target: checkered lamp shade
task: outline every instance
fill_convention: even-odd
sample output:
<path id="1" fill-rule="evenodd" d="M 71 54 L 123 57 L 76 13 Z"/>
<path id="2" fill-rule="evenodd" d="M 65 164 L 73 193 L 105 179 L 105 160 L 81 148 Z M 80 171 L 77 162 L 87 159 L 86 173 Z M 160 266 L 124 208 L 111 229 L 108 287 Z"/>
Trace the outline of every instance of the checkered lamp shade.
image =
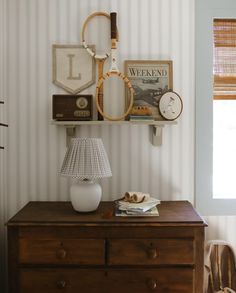
<path id="1" fill-rule="evenodd" d="M 81 180 L 85 179 L 89 179 L 89 180 L 106 177 L 111 177 L 112 175 L 109 162 L 102 140 L 98 138 L 73 138 L 68 148 L 61 168 L 60 175 L 72 177 L 77 178 Z"/>

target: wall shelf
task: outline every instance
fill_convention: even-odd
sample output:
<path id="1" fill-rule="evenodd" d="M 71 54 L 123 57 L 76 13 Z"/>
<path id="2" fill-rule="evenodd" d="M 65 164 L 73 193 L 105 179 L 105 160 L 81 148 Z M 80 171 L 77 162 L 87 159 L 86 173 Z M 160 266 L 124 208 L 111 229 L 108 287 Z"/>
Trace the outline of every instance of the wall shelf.
<path id="1" fill-rule="evenodd" d="M 52 120 L 52 124 L 66 127 L 67 139 L 67 144 L 71 138 L 75 136 L 75 133 L 76 127 L 86 125 L 96 126 L 111 125 L 142 125 L 146 125 L 150 127 L 152 132 L 152 143 L 154 146 L 158 146 L 162 145 L 162 130 L 165 125 L 176 125 L 178 121 L 60 121 Z"/>

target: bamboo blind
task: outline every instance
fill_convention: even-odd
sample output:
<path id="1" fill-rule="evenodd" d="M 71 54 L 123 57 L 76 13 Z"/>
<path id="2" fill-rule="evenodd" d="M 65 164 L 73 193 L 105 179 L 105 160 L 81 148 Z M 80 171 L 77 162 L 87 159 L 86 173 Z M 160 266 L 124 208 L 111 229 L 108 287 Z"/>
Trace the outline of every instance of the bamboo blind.
<path id="1" fill-rule="evenodd" d="M 214 99 L 236 99 L 236 19 L 214 19 L 214 63 L 213 67 L 214 81 Z"/>

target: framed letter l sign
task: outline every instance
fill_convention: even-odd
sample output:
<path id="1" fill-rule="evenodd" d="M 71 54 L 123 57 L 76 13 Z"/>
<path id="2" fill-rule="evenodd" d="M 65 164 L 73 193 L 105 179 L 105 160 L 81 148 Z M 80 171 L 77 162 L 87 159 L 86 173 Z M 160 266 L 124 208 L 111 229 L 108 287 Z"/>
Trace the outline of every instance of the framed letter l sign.
<path id="1" fill-rule="evenodd" d="M 58 86 L 70 93 L 76 94 L 86 88 L 95 83 L 95 61 L 86 51 L 83 46 L 75 45 L 53 45 L 53 82 Z M 93 50 L 94 50 L 94 46 L 90 46 Z"/>

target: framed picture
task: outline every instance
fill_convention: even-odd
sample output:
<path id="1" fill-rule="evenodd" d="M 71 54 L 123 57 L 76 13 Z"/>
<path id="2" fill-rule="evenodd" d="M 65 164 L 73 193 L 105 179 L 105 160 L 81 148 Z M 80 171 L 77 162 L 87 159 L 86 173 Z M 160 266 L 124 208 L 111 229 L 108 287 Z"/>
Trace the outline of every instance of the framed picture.
<path id="1" fill-rule="evenodd" d="M 60 45 L 54 44 L 52 48 L 53 60 L 53 83 L 62 88 L 68 92 L 72 94 L 76 94 L 80 92 L 95 83 L 95 61 L 81 45 Z M 87 46 L 94 50 L 95 46 Z"/>
<path id="2" fill-rule="evenodd" d="M 155 120 L 163 120 L 163 118 L 160 114 L 159 109 L 159 101 L 162 94 L 170 90 L 173 90 L 173 74 L 172 61 L 146 60 L 125 60 L 125 73 L 131 82 L 135 92 L 134 99 L 134 106 L 146 106 L 150 107 L 152 115 Z M 128 92 L 126 92 L 126 104 L 128 104 Z"/>

